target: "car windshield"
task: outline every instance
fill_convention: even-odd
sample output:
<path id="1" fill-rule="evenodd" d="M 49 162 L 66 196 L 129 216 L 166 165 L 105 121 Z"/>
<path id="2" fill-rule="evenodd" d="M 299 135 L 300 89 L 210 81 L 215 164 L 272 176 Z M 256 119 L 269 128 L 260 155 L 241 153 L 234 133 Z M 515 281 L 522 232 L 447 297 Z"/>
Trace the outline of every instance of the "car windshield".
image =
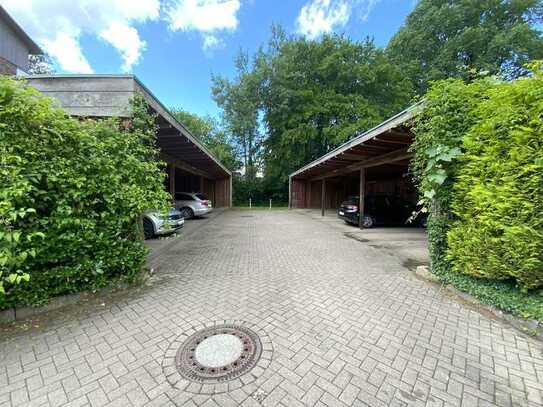
<path id="1" fill-rule="evenodd" d="M 207 196 L 203 194 L 198 193 L 194 195 L 196 196 L 196 197 L 201 200 L 208 200 Z"/>
<path id="2" fill-rule="evenodd" d="M 357 196 L 349 196 L 347 199 L 348 202 L 354 203 L 358 203 L 359 201 L 359 197 Z"/>

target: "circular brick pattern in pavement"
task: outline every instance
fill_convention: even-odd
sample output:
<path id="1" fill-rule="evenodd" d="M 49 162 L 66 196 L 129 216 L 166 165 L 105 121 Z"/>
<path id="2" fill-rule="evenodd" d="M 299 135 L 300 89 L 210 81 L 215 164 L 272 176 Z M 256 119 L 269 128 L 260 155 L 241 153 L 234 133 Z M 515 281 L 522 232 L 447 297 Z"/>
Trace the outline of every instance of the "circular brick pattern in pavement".
<path id="1" fill-rule="evenodd" d="M 169 383 L 177 389 L 200 394 L 215 394 L 230 391 L 255 381 L 265 370 L 271 361 L 273 350 L 272 343 L 266 334 L 255 324 L 251 324 L 241 321 L 218 321 L 212 324 L 193 327 L 173 341 L 166 353 L 163 363 L 163 370 Z"/>

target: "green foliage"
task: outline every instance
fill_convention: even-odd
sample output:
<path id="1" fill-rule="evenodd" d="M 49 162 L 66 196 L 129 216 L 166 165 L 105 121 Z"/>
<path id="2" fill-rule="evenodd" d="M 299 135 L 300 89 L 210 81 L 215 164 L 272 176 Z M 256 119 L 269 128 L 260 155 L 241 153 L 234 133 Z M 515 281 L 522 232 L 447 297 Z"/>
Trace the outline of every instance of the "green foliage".
<path id="1" fill-rule="evenodd" d="M 473 79 L 475 72 L 485 71 L 491 74 L 500 74 L 509 79 L 518 77 L 527 71 L 522 67 L 528 60 L 543 58 L 543 39 L 537 25 L 541 23 L 543 14 L 542 0 L 485 0 L 475 1 L 455 0 L 421 0 L 407 19 L 404 25 L 391 40 L 387 50 L 390 57 L 400 65 L 409 75 L 419 94 L 423 94 L 432 80 L 451 78 Z"/>
<path id="2" fill-rule="evenodd" d="M 251 60 L 241 52 L 236 60 L 237 76 L 232 80 L 214 76 L 213 94 L 222 111 L 226 130 L 235 144 L 236 153 L 245 171 L 240 179 L 244 192 L 237 195 L 243 203 L 247 198 L 288 200 L 288 176 L 291 172 L 402 109 L 408 104 L 412 94 L 411 86 L 400 69 L 390 62 L 383 51 L 370 40 L 355 42 L 343 36 L 331 35 L 318 40 L 308 40 L 302 37 L 289 37 L 279 28 L 274 28 L 268 46 L 257 51 Z M 256 179 L 259 172 L 263 173 L 263 179 Z"/>
<path id="3" fill-rule="evenodd" d="M 232 80 L 217 76 L 212 77 L 213 84 L 212 91 L 214 99 L 223 110 L 223 119 L 226 130 L 233 140 L 237 155 L 243 167 L 244 177 L 249 183 L 253 183 L 257 175 L 262 148 L 263 133 L 260 128 L 259 113 L 260 101 L 259 85 L 260 87 L 258 71 L 251 70 L 247 55 L 240 51 L 235 61 L 237 76 Z"/>
<path id="4" fill-rule="evenodd" d="M 399 68 L 390 62 L 383 51 L 375 46 L 370 39 L 358 43 L 343 36 L 334 35 L 326 36 L 316 42 L 302 38 L 286 38 L 279 31 L 272 40 L 268 51 L 257 56 L 256 64 L 262 78 L 262 96 L 263 115 L 268 134 L 265 144 L 266 155 L 264 161 L 266 176 L 285 186 L 291 172 L 328 152 L 342 143 L 379 123 L 386 118 L 405 108 L 412 95 L 411 87 Z"/>
<path id="5" fill-rule="evenodd" d="M 430 255 L 433 272 L 449 270 L 449 263 L 446 258 L 446 251 L 447 247 L 446 236 L 451 220 L 451 209 L 452 187 L 457 165 L 457 159 L 461 153 L 462 138 L 465 133 L 475 122 L 473 110 L 482 94 L 488 80 L 484 79 L 466 86 L 461 80 L 452 79 L 434 83 L 425 98 L 424 107 L 418 114 L 413 129 L 415 140 L 410 150 L 416 153 L 411 163 L 411 169 L 420 194 L 421 202 L 430 213 L 428 224 L 428 235 L 430 246 Z"/>
<path id="6" fill-rule="evenodd" d="M 43 303 L 51 296 L 101 287 L 117 276 L 132 281 L 142 268 L 146 252 L 141 233 L 141 214 L 147 208 L 162 208 L 166 205 L 168 197 L 163 188 L 163 165 L 157 161 L 154 123 L 140 97 L 134 100 L 134 119 L 131 123 L 114 120 L 92 121 L 81 121 L 70 118 L 63 111 L 52 106 L 52 102 L 21 82 L 0 77 L 0 224 L 0 271 L 5 295 L 0 295 L 0 309 L 17 305 L 35 305 Z"/>
<path id="7" fill-rule="evenodd" d="M 436 273 L 441 281 L 446 284 L 450 284 L 460 290 L 472 295 L 484 304 L 492 306 L 522 318 L 529 319 L 534 319 L 543 322 L 543 290 L 526 292 L 519 289 L 514 281 L 508 280 L 483 279 L 455 272 L 449 270 Z"/>
<path id="8" fill-rule="evenodd" d="M 491 87 L 486 91 L 487 95 L 473 110 L 479 121 L 463 137 L 464 154 L 458 161 L 457 179 L 454 185 L 452 204 L 455 219 L 448 234 L 448 253 L 453 271 L 465 273 L 479 277 L 499 279 L 515 279 L 523 289 L 543 287 L 543 121 L 543 79 L 541 70 L 536 70 L 535 76 Z"/>
<path id="9" fill-rule="evenodd" d="M 228 136 L 220 127 L 216 120 L 209 116 L 201 117 L 193 113 L 180 109 L 172 109 L 174 115 L 191 133 L 194 136 L 202 142 L 218 160 L 230 170 L 235 172 L 239 167 L 239 162 L 236 158 L 234 148 Z"/>
<path id="10" fill-rule="evenodd" d="M 417 117 L 414 128 L 416 137 L 412 149 L 415 153 L 411 169 L 421 194 L 421 199 L 430 211 L 429 235 L 432 271 L 439 275 L 447 276 L 462 273 L 492 281 L 501 280 L 515 281 L 523 289 L 543 287 L 543 135 L 541 119 L 543 111 L 541 69 L 534 65 L 531 68 L 536 75 L 511 82 L 502 82 L 487 78 L 478 79 L 468 84 L 458 80 L 435 81 L 426 97 L 423 110 Z"/>

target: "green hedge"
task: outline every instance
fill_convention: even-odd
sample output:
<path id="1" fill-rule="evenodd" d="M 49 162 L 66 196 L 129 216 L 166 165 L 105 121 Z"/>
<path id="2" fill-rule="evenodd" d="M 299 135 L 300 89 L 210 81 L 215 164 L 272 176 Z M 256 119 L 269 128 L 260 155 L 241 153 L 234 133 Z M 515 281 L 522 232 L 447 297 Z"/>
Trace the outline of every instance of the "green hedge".
<path id="1" fill-rule="evenodd" d="M 518 307 L 517 314 L 542 315 L 531 311 L 535 307 L 543 307 L 540 294 L 531 292 L 528 299 L 521 291 L 543 287 L 543 94 L 541 64 L 533 64 L 533 76 L 506 83 L 493 78 L 481 78 L 467 84 L 459 80 L 435 81 L 427 95 L 422 109 L 414 121 L 415 141 L 411 149 L 416 153 L 411 168 L 423 202 L 430 213 L 428 228 L 432 266 L 432 271 L 442 278 L 490 303 L 512 311 Z"/>
<path id="2" fill-rule="evenodd" d="M 543 79 L 537 71 L 534 77 L 497 85 L 489 88 L 485 99 L 477 105 L 475 111 L 478 121 L 464 136 L 462 145 L 464 153 L 458 160 L 458 170 L 453 190 L 452 207 L 455 219 L 448 234 L 448 257 L 451 262 L 453 271 L 466 273 L 474 276 L 495 279 L 507 279 L 514 278 L 522 289 L 543 287 Z"/>
<path id="3" fill-rule="evenodd" d="M 168 198 L 164 190 L 162 164 L 156 159 L 157 153 L 154 143 L 155 130 L 152 117 L 148 115 L 141 98 L 136 98 L 133 104 L 134 120 L 130 123 L 113 120 L 76 120 L 69 117 L 60 109 L 54 107 L 51 101 L 19 81 L 0 77 L 0 225 L 0 309 L 18 305 L 36 305 L 44 303 L 52 296 L 105 286 L 113 278 L 134 279 L 142 268 L 146 252 L 142 239 L 140 216 L 146 208 L 164 208 Z"/>

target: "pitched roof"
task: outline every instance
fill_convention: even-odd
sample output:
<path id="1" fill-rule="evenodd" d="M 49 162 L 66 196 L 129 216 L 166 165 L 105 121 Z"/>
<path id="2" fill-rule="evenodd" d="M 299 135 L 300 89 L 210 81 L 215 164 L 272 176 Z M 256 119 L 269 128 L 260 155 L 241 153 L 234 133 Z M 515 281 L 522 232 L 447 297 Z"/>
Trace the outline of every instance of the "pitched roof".
<path id="1" fill-rule="evenodd" d="M 29 49 L 29 53 L 33 55 L 40 55 L 44 53 L 43 51 L 28 35 L 17 23 L 7 12 L 0 4 L 0 20 L 4 22 L 8 27 L 10 27 Z"/>

